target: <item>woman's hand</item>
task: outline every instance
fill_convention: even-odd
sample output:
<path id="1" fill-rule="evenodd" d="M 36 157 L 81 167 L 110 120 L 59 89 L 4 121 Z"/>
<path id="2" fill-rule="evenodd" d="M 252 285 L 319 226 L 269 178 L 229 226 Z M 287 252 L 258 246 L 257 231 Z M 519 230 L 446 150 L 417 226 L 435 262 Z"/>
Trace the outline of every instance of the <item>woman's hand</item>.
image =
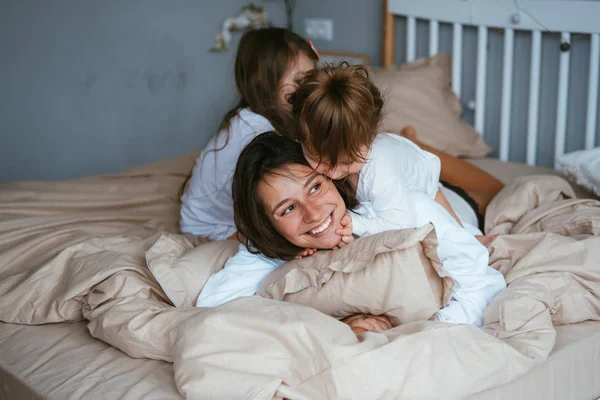
<path id="1" fill-rule="evenodd" d="M 387 316 L 383 315 L 376 316 L 369 314 L 355 314 L 351 316 L 346 318 L 342 321 L 351 327 L 352 331 L 357 335 L 364 332 L 376 330 L 387 330 L 392 328 L 393 326 L 390 320 Z"/>
<path id="2" fill-rule="evenodd" d="M 313 255 L 317 250 L 318 249 L 313 248 L 309 248 L 302 251 L 294 258 L 299 259 Z"/>
<path id="3" fill-rule="evenodd" d="M 211 240 L 209 237 L 199 236 L 198 239 L 198 241 L 202 244 L 208 243 L 212 241 Z"/>
<path id="4" fill-rule="evenodd" d="M 335 230 L 337 235 L 341 236 L 341 239 L 336 248 L 343 248 L 354 240 L 352 233 L 352 219 L 350 214 L 347 211 L 346 213 L 340 222 L 342 228 Z"/>

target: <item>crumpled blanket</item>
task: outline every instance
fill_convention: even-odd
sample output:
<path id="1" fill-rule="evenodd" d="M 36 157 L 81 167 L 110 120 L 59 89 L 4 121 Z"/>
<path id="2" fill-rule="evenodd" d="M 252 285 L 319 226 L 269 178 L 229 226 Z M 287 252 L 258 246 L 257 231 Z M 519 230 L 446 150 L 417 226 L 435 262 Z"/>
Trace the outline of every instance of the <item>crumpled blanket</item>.
<path id="1" fill-rule="evenodd" d="M 167 238 L 174 260 L 197 245 L 191 237 L 161 232 L 176 231 L 176 189 L 190 164 L 178 163 L 124 175 L 58 184 L 0 186 L 0 321 L 24 324 L 87 320 L 90 334 L 118 348 L 133 357 L 158 359 L 174 363 L 175 381 L 183 398 L 272 399 L 358 398 L 363 399 L 458 399 L 509 382 L 548 356 L 554 345 L 555 333 L 553 326 L 600 318 L 600 201 L 575 199 L 567 183 L 558 177 L 541 176 L 518 179 L 506 187 L 490 205 L 486 218 L 486 233 L 503 235 L 489 245 L 491 265 L 505 274 L 509 287 L 495 299 L 486 311 L 484 328 L 427 321 L 412 323 L 383 332 L 367 332 L 355 337 L 348 326 L 309 307 L 255 297 L 241 298 L 212 309 L 174 306 L 147 266 L 146 254 L 157 243 L 164 250 Z M 215 268 L 198 260 L 198 268 Z"/>

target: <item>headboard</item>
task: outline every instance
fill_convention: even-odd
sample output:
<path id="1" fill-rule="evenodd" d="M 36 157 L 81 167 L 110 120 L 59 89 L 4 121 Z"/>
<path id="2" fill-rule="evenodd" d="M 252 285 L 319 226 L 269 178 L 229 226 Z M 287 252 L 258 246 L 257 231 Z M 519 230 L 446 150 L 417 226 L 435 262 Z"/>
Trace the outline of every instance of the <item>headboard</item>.
<path id="1" fill-rule="evenodd" d="M 514 159 L 511 154 L 511 138 L 515 140 L 518 134 L 527 136 L 520 141 L 525 148 L 521 159 L 532 165 L 539 164 L 538 148 L 542 141 L 553 141 L 552 160 L 568 151 L 584 148 L 589 149 L 598 144 L 598 93 L 600 54 L 600 1 L 527 0 L 384 0 L 382 66 L 392 66 L 396 59 L 396 26 L 399 18 L 405 26 L 405 57 L 403 61 L 411 63 L 417 56 L 417 42 L 423 43 L 423 37 L 428 37 L 427 56 L 440 52 L 440 40 L 452 35 L 452 87 L 465 107 L 474 111 L 474 127 L 487 139 L 495 135 L 497 155 L 502 160 Z M 495 49 L 502 54 L 501 90 L 497 93 L 486 92 L 490 67 L 500 68 L 488 61 L 490 46 L 488 42 L 489 32 L 502 33 L 502 49 Z M 462 93 L 464 79 L 473 78 L 466 74 L 463 61 L 470 61 L 463 52 L 465 29 L 476 30 L 476 48 L 472 52 L 476 59 L 474 88 L 468 93 Z M 515 87 L 528 95 L 528 101 L 520 100 L 527 108 L 527 125 L 517 132 L 511 124 Z M 555 35 L 558 69 L 557 74 L 542 73 L 543 68 L 548 68 L 543 60 L 543 51 L 549 51 L 544 41 L 551 41 Z M 486 122 L 486 101 L 498 97 L 500 112 L 499 125 L 490 127 Z M 551 108 L 542 113 L 540 107 L 540 92 L 550 87 L 556 92 L 556 100 Z M 579 61 L 588 65 L 572 67 L 572 39 L 580 38 Z M 527 49 L 520 46 L 519 55 L 515 56 L 515 35 L 529 35 Z M 547 129 L 541 134 L 538 123 L 547 117 L 552 119 L 554 132 L 548 135 Z M 568 85 L 575 80 L 585 80 L 585 86 L 577 85 L 587 93 L 576 94 Z M 513 72 L 521 70 L 528 65 L 527 83 L 521 77 L 518 83 L 514 81 Z M 569 107 L 570 96 L 578 96 L 581 107 Z M 580 135 L 578 139 L 566 146 L 567 136 Z M 441 25 L 445 25 L 446 35 L 441 35 Z M 576 123 L 575 118 L 583 119 Z"/>

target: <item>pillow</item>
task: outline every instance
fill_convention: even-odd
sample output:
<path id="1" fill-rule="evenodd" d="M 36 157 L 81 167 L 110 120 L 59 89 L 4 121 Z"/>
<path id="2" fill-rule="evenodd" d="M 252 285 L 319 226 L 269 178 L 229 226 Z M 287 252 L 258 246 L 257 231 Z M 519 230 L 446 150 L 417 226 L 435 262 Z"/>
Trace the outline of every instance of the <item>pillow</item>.
<path id="1" fill-rule="evenodd" d="M 341 250 L 317 252 L 312 256 L 284 264 L 271 273 L 263 282 L 258 293 L 263 297 L 306 305 L 339 319 L 358 313 L 366 313 L 376 315 L 386 314 L 395 325 L 421 320 L 426 320 L 435 315 L 440 308 L 449 302 L 453 280 L 440 268 L 441 264 L 436 254 L 437 242 L 433 226 L 429 224 L 421 228 L 388 231 L 358 239 Z"/>
<path id="2" fill-rule="evenodd" d="M 221 270 L 228 259 L 237 253 L 240 243 L 234 240 L 226 240 L 210 242 L 196 247 L 185 235 L 163 234 L 157 241 L 146 253 L 147 265 L 167 296 L 176 307 L 194 307 L 201 290 L 211 275 Z"/>
<path id="3" fill-rule="evenodd" d="M 474 158 L 483 157 L 491 152 L 491 148 L 484 142 L 480 134 L 475 131 L 473 127 L 460 119 L 462 108 L 459 100 L 451 88 L 451 57 L 447 54 L 438 54 L 430 58 L 423 59 L 398 67 L 369 69 L 370 77 L 383 93 L 386 102 L 381 130 L 392 133 L 399 133 L 406 125 L 415 126 L 418 140 L 426 144 L 454 155 Z"/>
<path id="4" fill-rule="evenodd" d="M 557 169 L 565 173 L 567 177 L 576 183 L 586 188 L 600 197 L 600 147 L 594 148 L 595 149 L 575 151 L 558 157 L 557 162 Z"/>

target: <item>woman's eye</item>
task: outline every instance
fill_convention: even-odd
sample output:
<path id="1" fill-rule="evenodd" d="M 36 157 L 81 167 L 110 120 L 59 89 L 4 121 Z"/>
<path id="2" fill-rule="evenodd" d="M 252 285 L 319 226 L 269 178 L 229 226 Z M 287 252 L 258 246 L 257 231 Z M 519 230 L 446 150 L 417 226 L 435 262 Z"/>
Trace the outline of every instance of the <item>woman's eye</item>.
<path id="1" fill-rule="evenodd" d="M 283 212 L 282 215 L 285 215 L 292 211 L 295 207 L 294 205 L 292 205 L 288 206 Z"/>
<path id="2" fill-rule="evenodd" d="M 321 183 L 320 183 L 318 184 L 317 184 L 312 187 L 310 192 L 311 194 L 314 193 L 320 189 L 321 185 Z"/>

